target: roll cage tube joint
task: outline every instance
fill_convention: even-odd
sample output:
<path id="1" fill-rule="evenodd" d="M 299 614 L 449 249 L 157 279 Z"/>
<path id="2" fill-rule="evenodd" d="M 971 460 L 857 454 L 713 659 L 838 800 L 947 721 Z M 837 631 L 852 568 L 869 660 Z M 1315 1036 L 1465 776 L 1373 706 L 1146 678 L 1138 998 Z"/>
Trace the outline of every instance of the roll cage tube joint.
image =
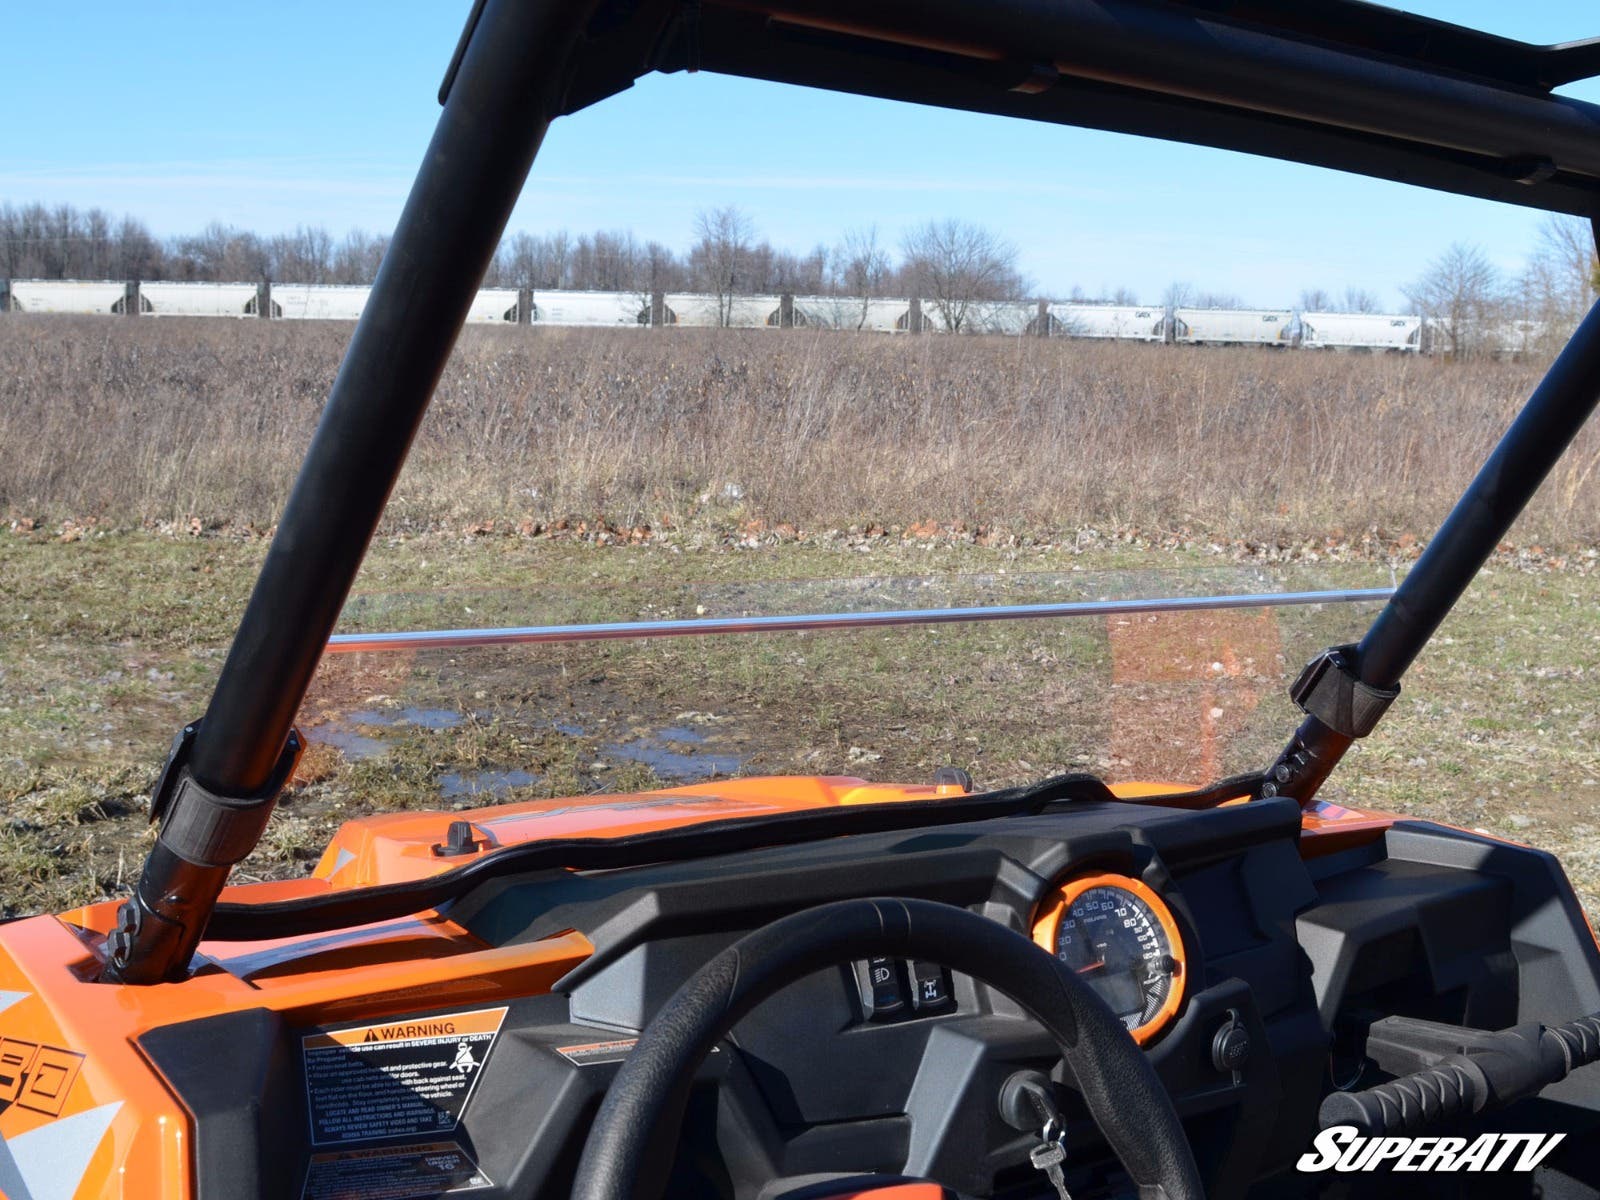
<path id="1" fill-rule="evenodd" d="M 153 796 L 152 815 L 162 828 L 107 943 L 103 982 L 149 985 L 183 978 L 230 871 L 255 845 L 299 756 L 300 739 L 291 726 L 399 471 L 551 120 L 565 109 L 571 59 L 595 8 L 595 0 L 557 3 L 487 0 L 475 6 L 451 67 L 444 109 L 298 475 L 204 718 L 180 733 Z"/>
<path id="2" fill-rule="evenodd" d="M 1359 643 L 1330 649 L 1309 664 L 1289 693 L 1306 717 L 1267 774 L 1263 796 L 1283 795 L 1308 804 L 1353 742 L 1371 732 L 1400 691 L 1400 680 L 1600 402 L 1600 306 L 1592 308 L 1489 457 Z"/>

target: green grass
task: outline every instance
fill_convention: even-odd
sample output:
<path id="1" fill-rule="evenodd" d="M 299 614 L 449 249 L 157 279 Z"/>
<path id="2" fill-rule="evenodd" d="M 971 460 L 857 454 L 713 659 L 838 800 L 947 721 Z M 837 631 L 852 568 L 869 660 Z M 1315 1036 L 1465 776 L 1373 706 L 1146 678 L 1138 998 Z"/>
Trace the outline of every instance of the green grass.
<path id="1" fill-rule="evenodd" d="M 1294 725 L 1283 681 L 1320 647 L 1358 632 L 1370 611 L 1283 609 L 1271 615 L 1009 623 L 853 634 L 752 636 L 329 658 L 301 715 L 314 746 L 242 879 L 304 873 L 339 822 L 355 814 L 652 787 L 712 756 L 741 773 L 844 773 L 886 780 L 925 780 L 942 764 L 965 766 L 986 787 L 1068 770 L 1202 782 L 1206 775 L 1263 765 Z M 0 889 L 6 915 L 67 906 L 127 890 L 149 845 L 144 799 L 173 731 L 202 712 L 266 544 L 262 541 L 108 533 L 67 543 L 41 535 L 0 534 L 0 801 Z M 379 540 L 363 570 L 346 628 L 592 621 L 710 614 L 1255 589 L 1267 582 L 1262 568 L 1203 551 L 1098 550 L 843 538 L 742 549 L 690 536 L 621 547 L 544 538 L 423 536 Z M 1427 816 L 1545 846 L 1561 855 L 1591 911 L 1600 908 L 1600 716 L 1600 579 L 1576 569 L 1534 574 L 1499 565 L 1481 578 L 1406 680 L 1406 691 L 1377 736 L 1354 750 L 1327 793 L 1355 805 Z M 1384 569 L 1296 564 L 1271 569 L 1284 586 L 1380 583 Z M 326 742 L 331 730 L 383 747 L 381 756 L 351 755 Z M 482 775 L 503 785 L 476 795 L 446 785 Z M 872 587 L 837 582 L 867 575 Z"/>

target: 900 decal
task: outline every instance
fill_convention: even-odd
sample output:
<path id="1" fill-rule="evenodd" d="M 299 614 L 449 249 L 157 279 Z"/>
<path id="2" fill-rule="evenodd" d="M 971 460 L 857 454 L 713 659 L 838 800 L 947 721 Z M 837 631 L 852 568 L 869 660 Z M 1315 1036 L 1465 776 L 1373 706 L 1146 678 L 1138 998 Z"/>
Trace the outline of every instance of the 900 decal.
<path id="1" fill-rule="evenodd" d="M 10 1038 L 0 1039 L 0 1109 L 13 1104 L 53 1117 L 59 1116 L 70 1090 L 80 1071 L 85 1055 L 64 1048 Z"/>

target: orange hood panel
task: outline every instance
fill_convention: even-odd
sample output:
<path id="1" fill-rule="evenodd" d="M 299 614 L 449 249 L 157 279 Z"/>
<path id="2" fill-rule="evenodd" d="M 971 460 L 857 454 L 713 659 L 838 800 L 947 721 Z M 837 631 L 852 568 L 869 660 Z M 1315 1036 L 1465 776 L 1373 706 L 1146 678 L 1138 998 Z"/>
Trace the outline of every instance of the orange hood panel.
<path id="1" fill-rule="evenodd" d="M 445 845 L 451 823 L 468 822 L 472 827 L 477 857 L 505 846 L 559 838 L 614 838 L 728 819 L 745 819 L 810 810 L 964 795 L 956 786 L 870 784 L 858 778 L 841 777 L 758 777 L 644 792 L 542 800 L 447 813 L 419 812 L 367 817 L 345 823 L 328 847 L 312 875 L 334 887 L 360 887 L 425 877 L 466 864 L 470 855 L 440 856 L 433 847 Z"/>

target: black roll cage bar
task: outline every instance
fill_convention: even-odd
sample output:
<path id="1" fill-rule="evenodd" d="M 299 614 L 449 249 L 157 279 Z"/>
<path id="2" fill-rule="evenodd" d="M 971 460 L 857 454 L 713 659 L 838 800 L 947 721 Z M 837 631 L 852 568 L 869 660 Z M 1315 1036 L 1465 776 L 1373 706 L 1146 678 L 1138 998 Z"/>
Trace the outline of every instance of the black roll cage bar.
<path id="1" fill-rule="evenodd" d="M 649 71 L 706 71 L 1201 144 L 1290 160 L 1596 220 L 1600 213 L 1600 107 L 1553 93 L 1558 86 L 1600 74 L 1600 39 L 1534 46 L 1352 0 L 751 0 L 476 0 L 440 91 L 443 111 L 277 530 L 204 718 L 180 733 L 157 791 L 161 833 L 107 943 L 106 981 L 150 983 L 183 978 L 232 866 L 254 847 L 300 748 L 291 726 L 421 419 L 550 122 L 625 89 Z M 1352 725 L 1331 714 L 1397 690 L 1400 678 L 1600 400 L 1600 307 L 1588 317 L 1360 644 L 1336 651 L 1297 698 L 1309 712 L 1261 789 L 1307 803 L 1367 721 Z"/>

